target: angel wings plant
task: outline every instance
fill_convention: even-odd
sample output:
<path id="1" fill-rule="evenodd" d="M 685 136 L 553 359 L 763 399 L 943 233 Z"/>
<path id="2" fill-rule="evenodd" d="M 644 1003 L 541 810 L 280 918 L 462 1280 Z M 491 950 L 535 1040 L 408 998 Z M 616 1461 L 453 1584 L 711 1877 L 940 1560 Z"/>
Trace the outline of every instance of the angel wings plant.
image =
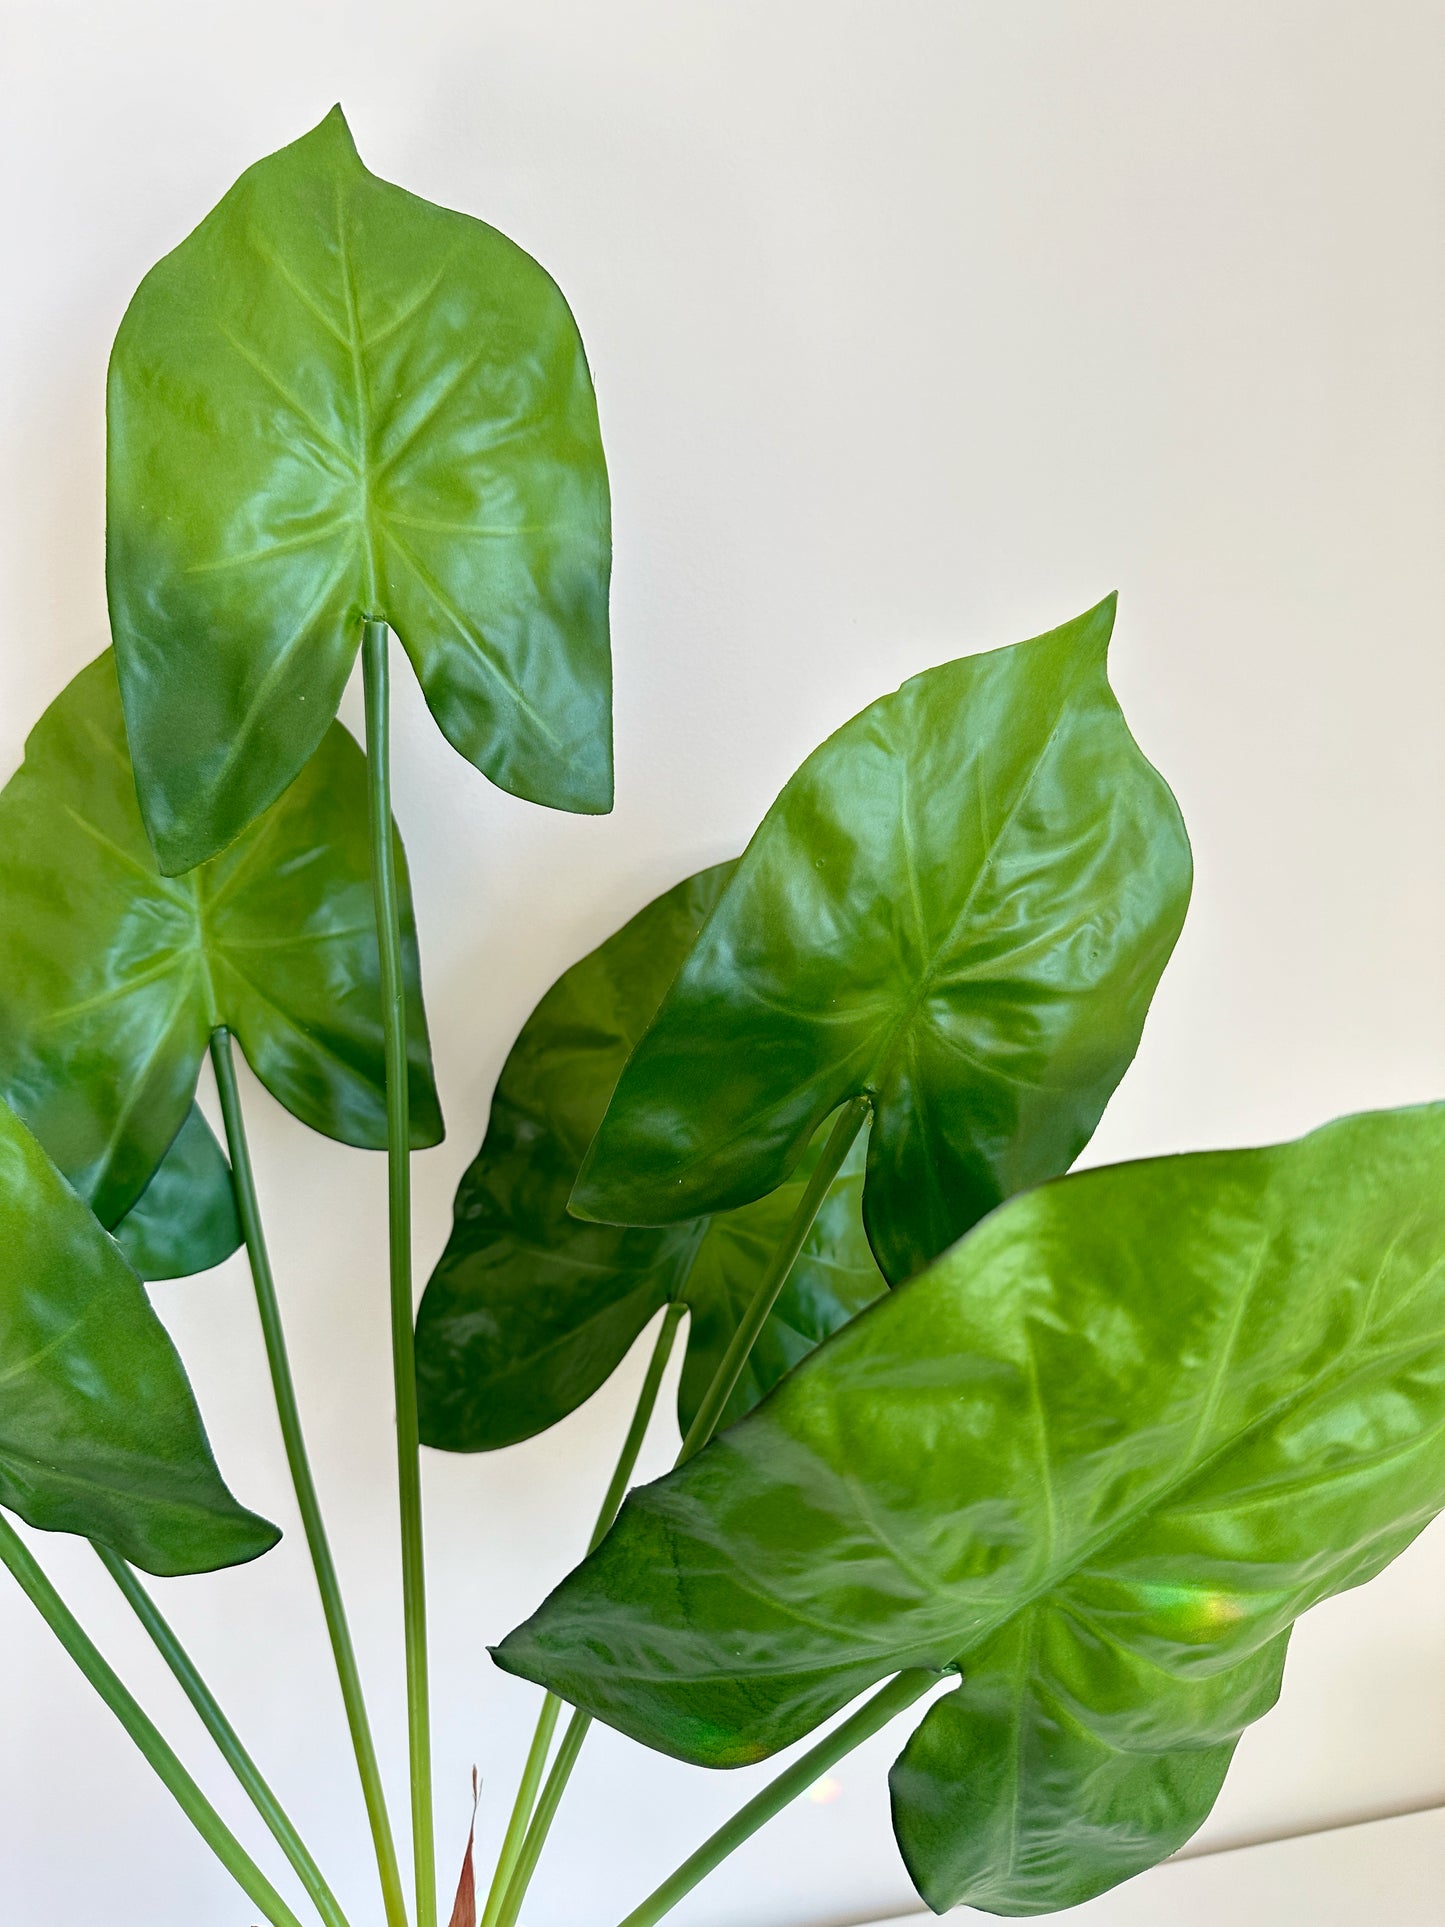
<path id="1" fill-rule="evenodd" d="M 146 276 L 121 326 L 110 371 L 107 570 L 113 641 L 40 719 L 0 808 L 0 1504 L 33 1527 L 89 1538 L 177 1677 L 325 1927 L 437 1927 L 418 1448 L 502 1449 L 575 1410 L 654 1323 L 652 1362 L 585 1560 L 494 1655 L 546 1691 L 481 1920 L 513 1927 L 593 1718 L 677 1758 L 717 1768 L 758 1761 L 827 1729 L 627 1918 L 657 1922 L 741 1841 L 869 1733 L 933 1692 L 890 1776 L 902 1857 L 926 1902 L 1028 1916 L 1077 1904 L 1172 1852 L 1207 1816 L 1242 1728 L 1270 1708 L 1298 1613 L 1381 1569 L 1445 1503 L 1445 1105 L 1341 1120 L 1294 1144 L 1069 1172 L 1133 1056 L 1190 894 L 1189 848 L 1173 796 L 1134 743 L 1106 679 L 1112 600 L 1043 636 L 927 669 L 844 725 L 791 776 L 745 851 L 648 903 L 545 993 L 514 1045 L 414 1327 L 408 1157 L 441 1137 L 404 859 L 389 807 L 388 634 L 397 636 L 444 736 L 496 784 L 564 811 L 609 808 L 608 493 L 590 376 L 571 312 L 545 272 L 502 235 L 368 174 L 339 113 L 247 172 L 196 232 Z M 378 1908 L 351 1918 L 139 1576 L 217 1569 L 265 1554 L 278 1535 L 221 1483 L 186 1377 L 139 1281 L 206 1269 L 242 1243 L 376 1855 Z M 233 1039 L 271 1095 L 319 1132 L 388 1153 L 391 1312 L 409 1728 L 411 1881 L 405 1881 L 293 1387 L 234 1066 Z M 293 1906 L 223 1822 L 0 1514 L 0 1555 L 262 1915 L 298 1927 Z M 684 1319 L 677 1469 L 629 1495 L 631 1475 Z M 365 683 L 365 754 L 333 716 L 358 653 Z M 208 1057 L 224 1124 L 224 1153 L 194 1100 Z M 478 1927 L 470 1844 L 451 1924 Z"/>

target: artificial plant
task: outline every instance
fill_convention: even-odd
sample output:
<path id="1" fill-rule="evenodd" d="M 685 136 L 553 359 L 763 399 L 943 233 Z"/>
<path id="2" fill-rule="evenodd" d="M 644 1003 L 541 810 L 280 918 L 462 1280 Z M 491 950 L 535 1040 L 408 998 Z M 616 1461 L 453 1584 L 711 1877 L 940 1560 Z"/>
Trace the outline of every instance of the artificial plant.
<path id="1" fill-rule="evenodd" d="M 1172 1852 L 1207 1816 L 1240 1731 L 1273 1703 L 1292 1621 L 1316 1600 L 1372 1576 L 1445 1504 L 1445 1106 L 1343 1120 L 1291 1145 L 1069 1172 L 1133 1056 L 1190 895 L 1189 847 L 1172 794 L 1131 737 L 1106 676 L 1113 599 L 1043 636 L 927 669 L 837 730 L 790 778 L 742 855 L 677 883 L 561 976 L 522 1027 L 413 1330 L 409 1153 L 441 1137 L 404 859 L 390 812 L 388 633 L 395 630 L 445 737 L 495 783 L 560 810 L 606 810 L 611 797 L 607 486 L 590 377 L 572 315 L 545 271 L 493 229 L 380 182 L 360 164 L 341 113 L 255 168 L 142 284 L 122 323 L 110 371 L 107 569 L 113 643 L 46 711 L 0 807 L 0 1508 L 90 1540 L 189 1697 L 326 1927 L 438 1927 L 418 1444 L 475 1452 L 524 1440 L 575 1410 L 656 1320 L 650 1363 L 586 1559 L 495 1652 L 500 1665 L 547 1688 L 481 1920 L 514 1927 L 592 1718 L 705 1767 L 759 1760 L 834 1724 L 628 1917 L 647 1927 L 849 1747 L 934 1690 L 891 1775 L 895 1832 L 927 1903 L 1029 1915 L 1074 1905 Z M 139 1281 L 205 1269 L 245 1242 L 271 1377 L 375 1847 L 381 1912 L 351 1917 L 141 1579 L 259 1557 L 277 1536 L 220 1483 L 184 1374 Z M 233 1037 L 273 1098 L 332 1138 L 386 1150 L 413 1872 L 407 1891 L 298 1410 L 234 1066 Z M 297 1927 L 297 1913 L 216 1814 L 44 1576 L 31 1547 L 0 1517 L 0 1555 L 267 1921 Z M 684 1318 L 677 1469 L 628 1497 L 632 1473 Z M 333 716 L 358 653 L 365 692 L 365 754 Z M 451 1927 L 478 1927 L 470 1838 Z M 209 1055 L 226 1151 L 196 1101 Z"/>

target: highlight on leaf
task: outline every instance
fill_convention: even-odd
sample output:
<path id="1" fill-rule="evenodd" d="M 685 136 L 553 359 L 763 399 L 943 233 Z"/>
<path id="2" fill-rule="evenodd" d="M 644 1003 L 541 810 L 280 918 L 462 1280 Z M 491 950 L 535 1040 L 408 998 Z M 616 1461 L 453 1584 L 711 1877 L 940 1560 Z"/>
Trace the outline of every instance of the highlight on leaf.
<path id="1" fill-rule="evenodd" d="M 181 1361 L 132 1269 L 14 1111 L 0 1100 L 0 1504 L 40 1530 L 71 1532 L 102 1543 L 132 1563 L 158 1575 L 205 1571 L 254 1559 L 277 1542 L 277 1529 L 238 1504 L 220 1479 Z"/>
<path id="2" fill-rule="evenodd" d="M 453 1232 L 423 1296 L 415 1333 L 423 1442 L 454 1451 L 493 1450 L 540 1432 L 573 1411 L 608 1378 L 655 1313 L 670 1300 L 686 1303 L 692 1316 L 679 1391 L 679 1420 L 685 1433 L 812 1169 L 817 1144 L 773 1196 L 741 1210 L 662 1230 L 620 1228 L 579 1221 L 566 1208 L 577 1171 L 624 1064 L 736 866 L 725 862 L 691 876 L 654 900 L 559 978 L 527 1019 L 501 1071 L 482 1148 L 458 1186 Z M 859 1208 L 864 1144 L 860 1143 L 832 1185 L 725 1413 L 726 1423 L 743 1414 L 802 1356 L 886 1289 L 864 1236 Z"/>
<path id="3" fill-rule="evenodd" d="M 105 653 L 74 678 L 32 730 L 22 766 L 0 794 L 0 1088 L 104 1223 L 115 1227 L 137 1203 L 168 1154 L 199 1159 L 218 1188 L 221 1172 L 196 1135 L 180 1143 L 211 1030 L 223 1023 L 234 1031 L 259 1079 L 302 1123 L 347 1143 L 386 1145 L 384 1061 L 378 960 L 371 895 L 364 755 L 340 724 L 329 725 L 319 749 L 286 794 L 218 859 L 175 879 L 161 875 L 141 825 L 111 653 Z M 414 1145 L 440 1138 L 409 896 L 403 898 Z"/>
<path id="4" fill-rule="evenodd" d="M 881 1678 L 910 1668 L 958 1666 L 963 1682 L 929 1710 L 893 1772 L 894 1823 L 911 1875 L 929 1905 L 1029 1915 L 1075 1904 L 1171 1853 L 1206 1817 L 1241 1729 L 1272 1705 L 1292 1622 L 1316 1602 L 1374 1577 L 1445 1504 L 1445 1103 L 1342 1119 L 1290 1144 L 1098 1167 L 1013 1198 L 912 1282 L 882 1298 L 800 1364 L 761 1406 L 680 1469 L 629 1497 L 609 1537 L 496 1652 L 497 1661 L 651 1746 L 702 1765 L 742 1765 L 792 1744 Z"/>
<path id="5" fill-rule="evenodd" d="M 1182 925 L 1192 880 L 1188 841 L 1172 793 L 1135 744 L 1106 677 L 1114 598 L 1046 635 L 921 673 L 847 723 L 806 759 L 771 808 L 622 1075 L 579 1176 L 570 1207 L 579 1216 L 619 1224 L 672 1224 L 762 1198 L 787 1177 L 826 1118 L 848 1100 L 865 1096 L 873 1113 L 862 1208 L 873 1252 L 890 1283 L 908 1278 L 1009 1195 L 1064 1172 L 1083 1148 L 1137 1048 L 1150 1001 Z"/>
<path id="6" fill-rule="evenodd" d="M 389 623 L 407 650 L 437 724 L 456 749 L 505 790 L 556 808 L 594 812 L 611 808 L 608 487 L 590 375 L 574 320 L 553 280 L 495 228 L 402 191 L 364 168 L 339 106 L 307 135 L 249 168 L 197 229 L 147 274 L 125 314 L 112 355 L 108 386 L 107 579 L 111 619 L 143 813 L 163 871 L 175 875 L 215 855 L 281 794 L 324 740 L 369 617 Z"/>

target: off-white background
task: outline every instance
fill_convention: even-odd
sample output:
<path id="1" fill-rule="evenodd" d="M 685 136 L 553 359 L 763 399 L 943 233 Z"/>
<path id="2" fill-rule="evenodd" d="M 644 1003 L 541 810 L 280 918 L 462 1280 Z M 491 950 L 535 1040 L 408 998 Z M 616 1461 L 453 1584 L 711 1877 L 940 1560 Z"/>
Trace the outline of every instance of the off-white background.
<path id="1" fill-rule="evenodd" d="M 102 396 L 107 345 L 133 286 L 252 159 L 303 132 L 340 96 L 375 170 L 504 227 L 558 275 L 592 353 L 615 490 L 618 810 L 605 821 L 552 816 L 498 794 L 445 747 L 403 676 L 396 761 L 449 1140 L 416 1162 L 418 1271 L 433 1261 L 504 1050 L 540 990 L 658 888 L 739 847 L 783 779 L 824 732 L 922 666 L 1036 632 L 1121 589 L 1114 678 L 1142 743 L 1176 786 L 1198 853 L 1196 902 L 1137 1060 L 1089 1156 L 1270 1140 L 1350 1109 L 1438 1096 L 1445 1080 L 1444 652 L 1445 18 L 1435 1 L 1150 0 L 693 1 L 0 0 L 5 293 L 0 332 L 0 774 L 41 708 L 102 645 Z M 309 1426 L 399 1810 L 402 1740 L 384 1321 L 382 1160 L 312 1139 L 249 1084 L 257 1157 Z M 110 1927 L 245 1927 L 252 1918 L 18 1597 L 0 1585 L 0 1916 L 19 1927 L 102 1914 Z M 491 1460 L 427 1459 L 441 1838 L 448 1882 L 464 1837 L 469 1767 L 483 1768 L 482 1845 L 495 1842 L 535 1700 L 484 1653 L 570 1563 L 583 1542 L 641 1373 L 639 1360 L 554 1434 Z M 1367 1592 L 1318 1610 L 1298 1634 L 1281 1709 L 1248 1737 L 1206 1837 L 1234 1840 L 1445 1795 L 1445 1540 L 1437 1530 Z M 248 1571 L 161 1588 L 173 1614 L 363 1926 L 376 1920 L 359 1808 L 298 1533 Z M 589 1746 L 528 1913 L 529 1927 L 608 1927 L 756 1784 L 679 1768 L 602 1731 Z M 882 1780 L 893 1738 L 843 1767 L 838 1799 L 791 1810 L 675 1916 L 695 1927 L 832 1927 L 914 1905 L 890 1844 Z M 246 1500 L 294 1524 L 243 1267 L 156 1293 L 191 1367 L 223 1466 Z M 46 1541 L 45 1558 L 250 1841 L 254 1829 L 81 1546 Z M 1336 1862 L 1295 1849 L 1299 1897 L 1269 1919 L 1316 1919 Z"/>

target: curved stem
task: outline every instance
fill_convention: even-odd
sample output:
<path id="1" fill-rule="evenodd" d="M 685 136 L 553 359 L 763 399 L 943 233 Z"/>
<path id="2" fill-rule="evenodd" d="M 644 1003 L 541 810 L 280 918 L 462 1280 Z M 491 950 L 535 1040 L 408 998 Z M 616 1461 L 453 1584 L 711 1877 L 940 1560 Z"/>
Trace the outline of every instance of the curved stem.
<path id="1" fill-rule="evenodd" d="M 541 1707 L 482 1918 L 481 1927 L 496 1927 L 520 1859 L 562 1703 L 556 1696 L 548 1692 Z M 684 1307 L 676 1301 L 667 1307 L 635 1408 L 633 1418 L 587 1548 L 589 1554 L 599 1545 L 615 1518 L 628 1489 L 655 1405 Z"/>
<path id="2" fill-rule="evenodd" d="M 855 1713 L 776 1778 L 738 1812 L 621 1923 L 619 1927 L 653 1927 L 727 1857 L 787 1805 L 819 1780 L 832 1766 L 939 1682 L 940 1674 L 929 1670 L 914 1669 L 897 1674 Z"/>
<path id="3" fill-rule="evenodd" d="M 153 1723 L 75 1619 L 8 1520 L 0 1514 L 0 1556 L 72 1658 L 112 1711 L 206 1842 L 272 1927 L 302 1927 L 297 1917 L 228 1828 Z"/>
<path id="4" fill-rule="evenodd" d="M 677 1463 L 682 1465 L 711 1439 L 758 1337 L 800 1253 L 825 1198 L 867 1115 L 868 1100 L 858 1096 L 842 1108 L 781 1242 L 776 1248 L 684 1439 Z"/>
<path id="5" fill-rule="evenodd" d="M 261 1220 L 229 1033 L 223 1025 L 212 1033 L 210 1046 L 238 1209 L 248 1253 L 267 1358 L 284 1446 L 323 1610 L 372 1834 L 388 1927 L 407 1927 L 407 1916 L 395 1844 L 348 1621 L 304 1439 L 277 1296 Z"/>
<path id="6" fill-rule="evenodd" d="M 348 1927 L 345 1915 L 315 1861 L 174 1632 L 130 1567 L 109 1548 L 97 1544 L 94 1548 L 215 1741 L 218 1748 L 298 1876 L 327 1927 Z"/>
<path id="7" fill-rule="evenodd" d="M 363 626 L 362 654 L 365 702 L 373 892 L 380 961 L 386 1072 L 391 1330 L 397 1441 L 413 1844 L 418 1927 L 436 1927 L 436 1888 L 425 1589 L 411 1265 L 409 1073 L 399 905 L 390 796 L 388 634 L 386 623 L 368 619 Z"/>

